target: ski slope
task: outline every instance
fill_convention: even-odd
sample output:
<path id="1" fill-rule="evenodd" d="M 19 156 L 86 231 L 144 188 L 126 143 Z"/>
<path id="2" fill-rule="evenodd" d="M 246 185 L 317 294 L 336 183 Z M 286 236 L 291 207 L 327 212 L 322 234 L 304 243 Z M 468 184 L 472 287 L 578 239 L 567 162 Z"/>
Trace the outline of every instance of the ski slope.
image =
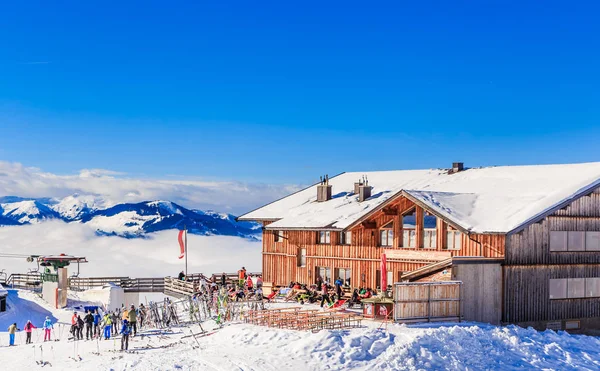
<path id="1" fill-rule="evenodd" d="M 445 323 L 433 325 L 389 325 L 379 328 L 381 323 L 366 321 L 363 328 L 312 333 L 259 327 L 240 323 L 231 323 L 219 330 L 211 320 L 203 326 L 209 336 L 190 337 L 190 331 L 201 333 L 200 327 L 176 328 L 161 334 L 154 330 L 145 330 L 130 340 L 130 353 L 119 353 L 120 340 L 82 341 L 76 343 L 67 340 L 68 331 L 62 331 L 61 341 L 40 343 L 41 330 L 35 330 L 33 337 L 35 344 L 7 348 L 8 334 L 0 331 L 0 357 L 3 363 L 3 369 L 16 370 L 39 368 L 35 361 L 51 362 L 53 370 L 326 370 L 512 370 L 535 369 L 558 370 L 600 370 L 600 338 L 552 331 L 539 332 L 514 326 L 501 327 L 472 323 Z M 71 311 L 49 309 L 31 293 L 19 292 L 17 304 L 25 308 L 38 306 L 60 319 L 70 317 Z M 24 344 L 24 333 L 17 336 L 17 344 Z M 26 319 L 18 312 L 19 321 Z M 2 318 L 3 323 L 12 321 Z"/>

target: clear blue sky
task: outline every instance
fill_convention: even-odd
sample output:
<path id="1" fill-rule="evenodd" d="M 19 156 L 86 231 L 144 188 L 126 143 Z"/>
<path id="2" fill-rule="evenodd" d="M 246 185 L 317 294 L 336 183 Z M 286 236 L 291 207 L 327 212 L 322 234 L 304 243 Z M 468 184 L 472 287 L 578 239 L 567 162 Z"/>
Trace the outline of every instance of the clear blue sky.
<path id="1" fill-rule="evenodd" d="M 71 173 L 83 168 L 100 168 L 159 177 L 171 174 L 270 182 L 306 183 L 327 172 L 442 167 L 460 159 L 470 166 L 593 161 L 600 161 L 600 6 L 598 2 L 528 2 L 519 1 L 357 2 L 204 2 L 97 2 L 87 1 L 41 2 L 3 2 L 0 12 L 0 158 L 58 173 Z"/>

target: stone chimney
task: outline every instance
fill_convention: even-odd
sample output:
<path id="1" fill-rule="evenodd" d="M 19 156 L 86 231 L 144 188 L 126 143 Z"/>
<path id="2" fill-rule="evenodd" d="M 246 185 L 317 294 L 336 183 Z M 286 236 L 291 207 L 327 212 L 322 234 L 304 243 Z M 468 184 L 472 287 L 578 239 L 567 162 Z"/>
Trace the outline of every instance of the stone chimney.
<path id="1" fill-rule="evenodd" d="M 363 183 L 358 186 L 359 202 L 362 202 L 370 197 L 371 197 L 371 186 L 369 186 L 368 180 L 365 175 L 362 182 Z M 356 183 L 355 186 L 356 188 Z"/>
<path id="2" fill-rule="evenodd" d="M 317 187 L 317 200 L 318 202 L 322 202 L 330 200 L 332 197 L 332 187 L 333 186 L 329 185 L 329 180 L 328 175 L 323 176 L 325 177 L 320 177 L 320 183 Z"/>
<path id="3" fill-rule="evenodd" d="M 462 162 L 453 162 L 452 165 L 452 167 L 449 173 L 452 174 L 459 172 L 464 170 L 464 163 Z"/>

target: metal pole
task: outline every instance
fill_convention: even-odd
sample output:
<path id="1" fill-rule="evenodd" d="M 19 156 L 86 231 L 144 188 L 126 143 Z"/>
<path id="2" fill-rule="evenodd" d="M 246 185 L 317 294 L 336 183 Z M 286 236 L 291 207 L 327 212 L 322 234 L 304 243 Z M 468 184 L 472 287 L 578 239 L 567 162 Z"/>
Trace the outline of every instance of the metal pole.
<path id="1" fill-rule="evenodd" d="M 188 272 L 188 260 L 187 243 L 187 229 L 185 225 L 184 224 L 185 236 L 185 247 L 184 251 L 185 255 L 185 272 L 187 278 Z"/>

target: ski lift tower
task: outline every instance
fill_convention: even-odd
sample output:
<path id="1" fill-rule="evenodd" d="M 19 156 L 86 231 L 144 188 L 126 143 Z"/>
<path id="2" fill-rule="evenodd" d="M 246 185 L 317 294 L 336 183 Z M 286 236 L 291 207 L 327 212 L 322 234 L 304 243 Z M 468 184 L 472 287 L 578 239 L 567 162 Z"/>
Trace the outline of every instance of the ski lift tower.
<path id="1" fill-rule="evenodd" d="M 56 255 L 38 256 L 36 257 L 38 265 L 44 267 L 44 271 L 41 275 L 42 287 L 42 298 L 57 308 L 64 308 L 67 304 L 67 298 L 68 280 L 67 267 L 73 263 L 77 263 L 77 274 L 74 276 L 78 276 L 80 271 L 80 264 L 89 262 L 85 257 L 78 257 L 64 254 Z"/>

